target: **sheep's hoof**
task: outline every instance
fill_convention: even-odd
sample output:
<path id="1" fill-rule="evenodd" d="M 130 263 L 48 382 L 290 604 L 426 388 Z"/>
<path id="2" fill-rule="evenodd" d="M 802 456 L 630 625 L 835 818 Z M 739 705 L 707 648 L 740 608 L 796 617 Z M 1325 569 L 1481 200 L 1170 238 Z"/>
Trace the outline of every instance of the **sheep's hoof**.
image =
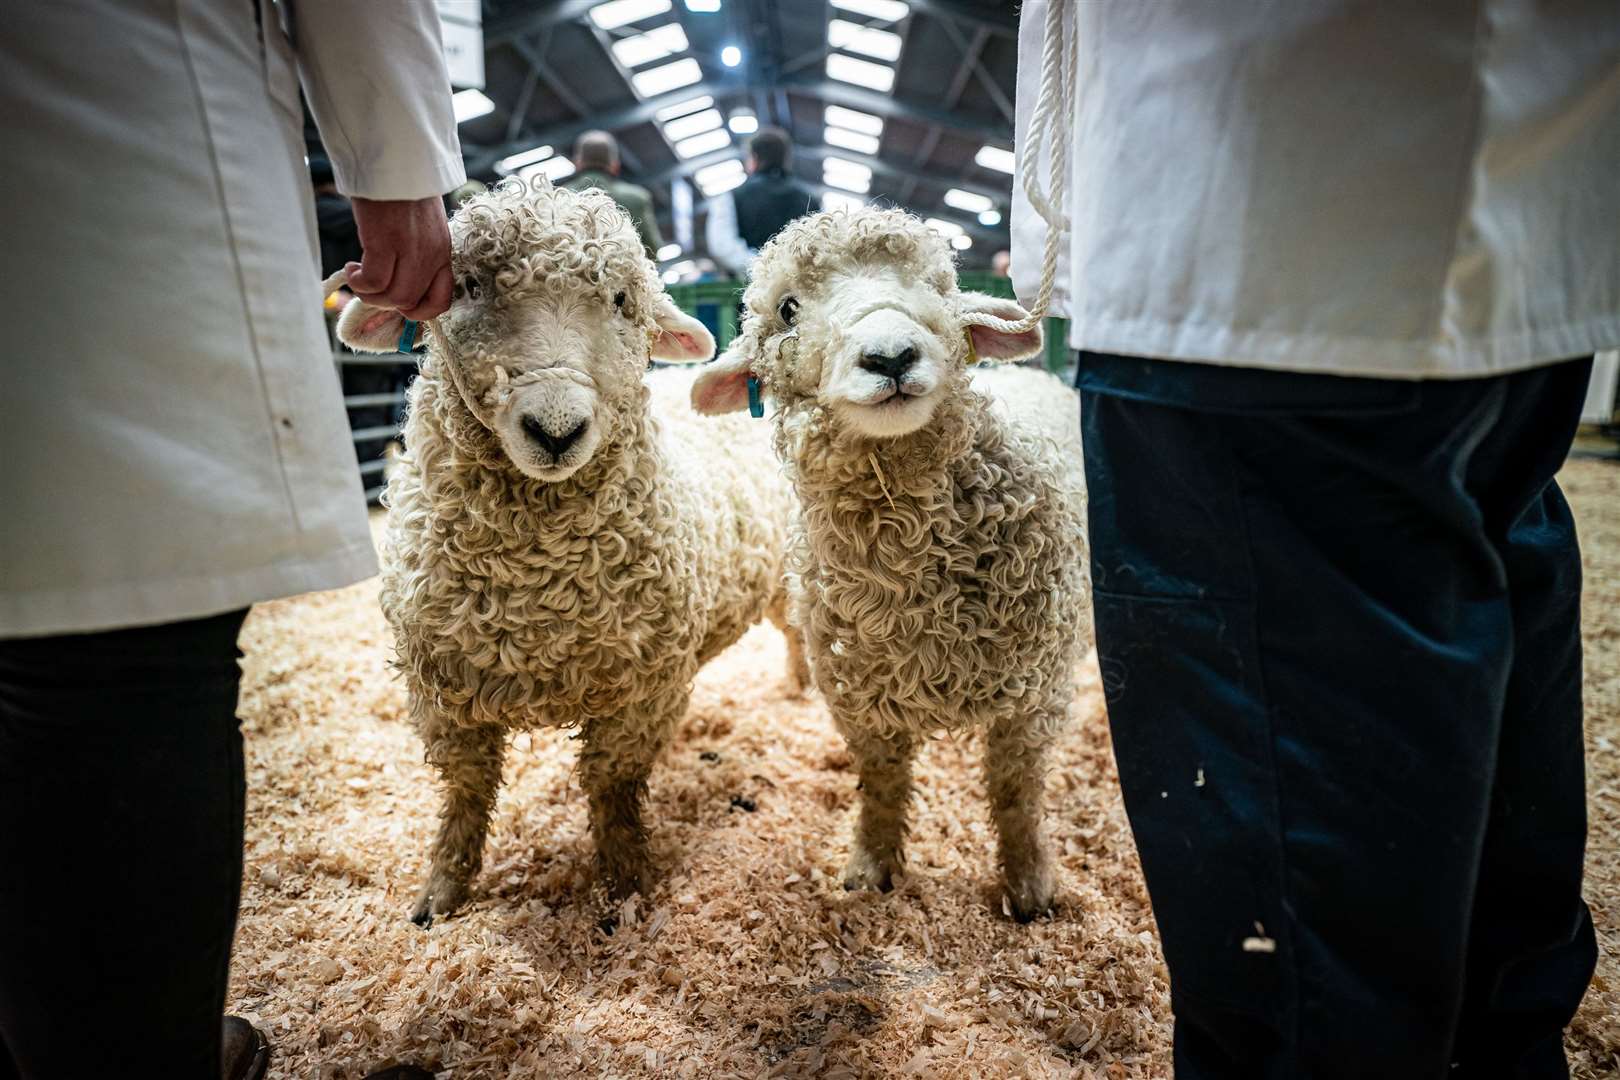
<path id="1" fill-rule="evenodd" d="M 431 925 L 436 915 L 447 915 L 461 906 L 467 898 L 469 888 L 466 884 L 444 880 L 434 876 L 421 890 L 413 907 L 410 918 L 413 923 L 425 928 Z"/>
<path id="2" fill-rule="evenodd" d="M 639 893 L 645 894 L 644 883 L 649 879 L 649 873 L 645 864 L 620 862 L 610 864 L 604 861 L 600 868 L 600 879 L 608 894 L 613 900 L 622 900 Z"/>
<path id="3" fill-rule="evenodd" d="M 1017 879 L 1009 878 L 1006 883 L 1007 891 L 1005 895 L 1010 915 L 1020 923 L 1027 923 L 1052 911 L 1054 906 L 1056 891 L 1056 876 L 1049 866 L 1043 866 Z"/>
<path id="4" fill-rule="evenodd" d="M 879 859 L 857 845 L 853 850 L 844 870 L 843 883 L 846 891 L 868 890 L 886 892 L 892 889 L 896 860 L 893 856 Z"/>

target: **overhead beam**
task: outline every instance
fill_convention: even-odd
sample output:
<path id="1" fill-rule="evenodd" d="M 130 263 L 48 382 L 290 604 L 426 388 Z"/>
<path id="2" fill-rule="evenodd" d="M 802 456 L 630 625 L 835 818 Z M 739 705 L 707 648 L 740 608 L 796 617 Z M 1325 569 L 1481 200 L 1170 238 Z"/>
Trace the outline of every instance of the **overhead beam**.
<path id="1" fill-rule="evenodd" d="M 782 85 L 786 90 L 818 98 L 826 103 L 845 106 L 885 117 L 932 125 L 973 137 L 981 142 L 1010 145 L 1012 141 L 1012 126 L 998 117 L 978 116 L 943 110 L 930 105 L 916 103 L 823 77 L 811 76 L 785 80 Z"/>
<path id="2" fill-rule="evenodd" d="M 971 26 L 985 28 L 999 36 L 1017 38 L 1019 17 L 1005 7 L 989 8 L 962 0 L 909 0 L 912 11 L 919 12 Z"/>
<path id="3" fill-rule="evenodd" d="M 616 133 L 653 120 L 659 111 L 692 97 L 707 95 L 718 98 L 733 92 L 735 88 L 704 81 L 612 111 L 571 120 L 566 123 L 523 133 L 496 145 L 480 146 L 464 144 L 469 172 L 486 173 L 491 171 L 496 160 L 536 145 L 570 146 L 583 131 L 598 129 Z"/>
<path id="4" fill-rule="evenodd" d="M 602 0 L 554 0 L 534 10 L 500 19 L 492 20 L 484 24 L 484 39 L 486 48 L 511 42 L 533 33 L 582 18 Z"/>
<path id="5" fill-rule="evenodd" d="M 842 157 L 870 167 L 874 175 L 894 180 L 915 179 L 939 186 L 950 186 L 977 192 L 994 199 L 1004 208 L 1010 200 L 1010 189 L 999 191 L 950 179 L 920 175 L 878 159 L 823 145 L 795 147 L 794 154 L 817 160 L 830 156 Z M 661 186 L 678 178 L 689 178 L 704 168 L 738 157 L 736 148 L 727 148 L 681 162 L 644 178 L 645 184 Z M 984 227 L 977 222 L 976 216 L 944 206 L 922 212 L 928 215 L 955 221 L 984 238 L 998 237 L 1005 241 L 1005 231 Z M 816 186 L 814 181 L 799 178 L 801 182 Z"/>

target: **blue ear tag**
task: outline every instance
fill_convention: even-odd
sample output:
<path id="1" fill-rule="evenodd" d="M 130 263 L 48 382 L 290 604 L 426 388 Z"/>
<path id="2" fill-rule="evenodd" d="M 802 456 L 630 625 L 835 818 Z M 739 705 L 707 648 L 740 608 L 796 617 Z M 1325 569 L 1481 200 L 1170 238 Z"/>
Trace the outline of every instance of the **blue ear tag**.
<path id="1" fill-rule="evenodd" d="M 762 418 L 764 414 L 760 385 L 758 378 L 750 373 L 747 379 L 748 401 L 750 415 L 755 418 Z"/>
<path id="2" fill-rule="evenodd" d="M 416 334 L 418 323 L 408 319 L 404 321 L 402 332 L 396 349 L 397 353 L 406 354 L 412 352 L 415 346 Z"/>

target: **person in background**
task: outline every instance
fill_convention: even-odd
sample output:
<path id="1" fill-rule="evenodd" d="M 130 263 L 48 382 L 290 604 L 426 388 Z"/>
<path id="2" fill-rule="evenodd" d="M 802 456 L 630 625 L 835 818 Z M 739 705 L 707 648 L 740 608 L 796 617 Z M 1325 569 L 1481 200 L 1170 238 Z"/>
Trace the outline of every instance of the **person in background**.
<path id="1" fill-rule="evenodd" d="M 0 942 L 0 1079 L 39 1080 L 89 1076 L 235 1080 L 264 1076 L 270 1051 L 262 1032 L 222 1014 L 241 883 L 245 789 L 237 637 L 249 604 L 370 577 L 376 564 L 350 438 L 322 324 L 313 195 L 304 164 L 299 79 L 327 141 L 336 190 L 350 196 L 361 256 L 346 263 L 352 292 L 421 320 L 445 311 L 451 295 L 450 242 L 441 195 L 465 180 L 433 0 L 141 4 L 87 0 L 81 3 L 11 5 L 0 49 L 0 97 L 12 159 L 0 175 L 0 275 L 12 314 L 0 384 L 7 415 L 0 432 Z M 382 1076 L 430 1076 L 401 1066 Z"/>
<path id="2" fill-rule="evenodd" d="M 1592 354 L 1620 342 L 1620 11 L 1612 0 L 1570 0 L 1552 7 L 1486 0 L 1417 7 L 1332 0 L 1106 0 L 1074 5 L 1031 0 L 1022 8 L 1017 103 L 1020 146 L 1035 110 L 1050 12 L 1078 49 L 1066 193 L 1072 215 L 1057 303 L 1078 348 L 1098 656 L 1120 780 L 1169 966 L 1178 1079 L 1350 1078 L 1562 1080 L 1568 1073 L 1562 1037 L 1595 969 L 1594 926 L 1581 892 L 1586 821 L 1582 726 L 1581 565 L 1573 518 L 1555 479 L 1578 425 Z M 1013 273 L 1021 297 L 1038 292 L 1047 229 L 1014 181 Z"/>
<path id="3" fill-rule="evenodd" d="M 1003 277 L 1010 277 L 1010 271 L 1011 253 L 1007 250 L 1003 249 L 995 252 L 991 259 L 991 272 L 994 276 Z"/>
<path id="4" fill-rule="evenodd" d="M 621 168 L 618 143 L 614 136 L 605 131 L 593 130 L 581 134 L 575 143 L 573 158 L 576 172 L 560 185 L 574 191 L 597 188 L 606 192 L 633 220 L 647 255 L 656 261 L 658 250 L 663 243 L 653 206 L 651 193 L 645 188 L 618 178 Z"/>
<path id="5" fill-rule="evenodd" d="M 768 125 L 759 129 L 750 139 L 745 166 L 748 176 L 742 185 L 709 200 L 705 237 L 710 255 L 736 279 L 744 279 L 751 259 L 766 241 L 795 217 L 821 210 L 820 196 L 790 174 L 791 142 L 784 129 Z"/>

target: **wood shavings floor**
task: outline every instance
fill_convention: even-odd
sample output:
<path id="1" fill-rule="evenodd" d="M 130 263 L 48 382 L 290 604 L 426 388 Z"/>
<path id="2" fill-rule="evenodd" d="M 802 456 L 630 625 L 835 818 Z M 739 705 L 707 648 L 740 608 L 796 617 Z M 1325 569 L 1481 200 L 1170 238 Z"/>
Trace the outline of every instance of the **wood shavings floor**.
<path id="1" fill-rule="evenodd" d="M 372 583 L 258 607 L 245 628 L 243 712 L 249 759 L 247 864 L 229 1007 L 262 1026 L 275 1046 L 271 1077 L 353 1078 L 390 1061 L 425 1063 L 454 1079 L 494 1077 L 1017 1077 L 1156 1078 L 1170 1075 L 1166 975 L 1117 788 L 1096 672 L 1089 671 L 1048 789 L 1064 882 L 1057 917 L 1022 927 L 1002 917 L 976 743 L 934 743 L 920 761 L 909 876 L 892 895 L 847 894 L 837 885 L 856 786 L 849 760 L 818 702 L 781 695 L 782 639 L 760 626 L 699 676 L 689 717 L 653 779 L 649 817 L 661 879 L 647 898 L 624 907 L 610 936 L 590 895 L 590 849 L 568 736 L 552 731 L 517 737 L 474 903 L 425 931 L 406 920 L 438 809 L 432 778 L 403 719 L 404 693 L 386 666 L 387 634 Z M 1578 459 L 1562 477 L 1581 522 L 1588 571 L 1586 622 L 1592 827 L 1587 888 L 1603 951 L 1597 980 L 1567 1038 L 1577 1079 L 1620 1074 L 1620 525 L 1620 463 Z"/>

